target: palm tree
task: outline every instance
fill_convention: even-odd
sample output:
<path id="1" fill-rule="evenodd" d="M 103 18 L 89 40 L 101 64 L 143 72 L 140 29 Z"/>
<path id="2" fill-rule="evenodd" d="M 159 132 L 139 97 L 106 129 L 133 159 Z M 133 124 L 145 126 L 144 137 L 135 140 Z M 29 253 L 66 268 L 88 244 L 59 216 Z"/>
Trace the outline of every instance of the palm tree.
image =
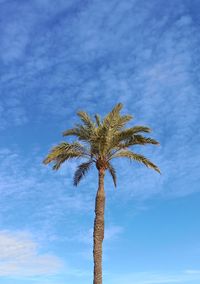
<path id="1" fill-rule="evenodd" d="M 130 148 L 135 145 L 144 145 L 148 144 L 159 145 L 157 141 L 148 137 L 142 136 L 141 133 L 148 133 L 152 130 L 146 126 L 134 126 L 129 128 L 125 128 L 126 124 L 132 119 L 132 115 L 121 115 L 120 112 L 123 106 L 120 102 L 112 110 L 104 119 L 101 119 L 99 115 L 95 115 L 95 120 L 93 121 L 92 119 L 86 112 L 80 111 L 77 114 L 81 120 L 82 124 L 76 124 L 74 128 L 64 131 L 62 136 L 74 136 L 77 140 L 73 142 L 63 142 L 52 148 L 50 152 L 44 160 L 44 164 L 54 163 L 53 168 L 54 170 L 58 170 L 63 163 L 71 159 L 84 159 L 75 172 L 74 177 L 74 184 L 76 187 L 89 170 L 94 163 L 98 171 L 98 187 L 95 204 L 95 214 L 93 238 L 94 277 L 93 284 L 102 284 L 102 245 L 104 237 L 104 213 L 105 203 L 104 180 L 105 172 L 108 171 L 112 178 L 116 188 L 116 172 L 111 162 L 112 159 L 119 158 L 126 158 L 143 164 L 147 167 L 152 169 L 160 173 L 159 168 L 143 155 L 133 152 Z"/>

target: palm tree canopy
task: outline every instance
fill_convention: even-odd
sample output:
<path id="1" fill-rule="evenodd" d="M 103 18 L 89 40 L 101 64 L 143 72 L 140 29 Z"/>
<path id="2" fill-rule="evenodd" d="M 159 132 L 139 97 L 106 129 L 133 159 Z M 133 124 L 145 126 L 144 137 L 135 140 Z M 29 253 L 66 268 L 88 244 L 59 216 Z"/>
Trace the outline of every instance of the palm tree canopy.
<path id="1" fill-rule="evenodd" d="M 121 115 L 120 112 L 123 106 L 120 102 L 102 119 L 97 113 L 94 117 L 94 121 L 85 111 L 79 111 L 77 114 L 81 120 L 81 124 L 76 124 L 74 128 L 69 129 L 63 132 L 63 137 L 72 136 L 76 138 L 76 141 L 71 143 L 63 142 L 52 148 L 50 152 L 44 160 L 44 165 L 53 162 L 53 169 L 58 170 L 63 163 L 68 160 L 74 158 L 78 159 L 81 158 L 85 158 L 86 160 L 78 166 L 74 176 L 74 185 L 77 185 L 90 169 L 93 163 L 95 164 L 98 170 L 108 170 L 113 180 L 115 187 L 116 185 L 116 172 L 110 161 L 115 158 L 127 158 L 133 161 L 136 161 L 143 164 L 147 167 L 152 169 L 160 173 L 159 168 L 147 158 L 140 154 L 138 154 L 133 151 L 134 145 L 148 145 L 146 144 L 160 145 L 155 139 L 141 135 L 144 133 L 150 133 L 151 129 L 146 126 L 135 126 L 128 128 L 125 127 L 128 122 L 133 118 L 131 115 Z"/>

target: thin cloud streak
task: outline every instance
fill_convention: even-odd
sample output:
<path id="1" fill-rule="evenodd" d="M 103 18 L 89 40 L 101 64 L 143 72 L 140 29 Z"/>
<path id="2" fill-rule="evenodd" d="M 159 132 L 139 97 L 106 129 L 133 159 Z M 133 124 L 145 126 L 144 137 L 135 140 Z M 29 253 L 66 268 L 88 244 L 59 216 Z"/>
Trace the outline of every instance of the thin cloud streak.
<path id="1" fill-rule="evenodd" d="M 118 187 L 115 193 L 110 178 L 106 177 L 105 185 L 108 202 L 112 205 L 118 204 L 126 209 L 135 200 L 145 206 L 145 200 L 164 199 L 174 199 L 199 193 L 200 150 L 199 146 L 200 134 L 197 128 L 200 122 L 199 113 L 200 102 L 199 91 L 199 55 L 200 37 L 199 32 L 198 1 L 175 0 L 166 4 L 165 0 L 143 1 L 139 0 L 121 1 L 113 0 L 79 1 L 70 1 L 59 0 L 54 4 L 49 0 L 17 1 L 0 1 L 1 22 L 0 27 L 0 147 L 0 228 L 11 230 L 31 230 L 39 243 L 46 244 L 45 248 L 54 244 L 59 245 L 80 232 L 87 235 L 93 221 L 93 211 L 97 177 L 93 170 L 77 190 L 72 188 L 72 176 L 77 163 L 68 164 L 59 172 L 53 172 L 41 164 L 42 160 L 51 146 L 62 140 L 61 132 L 77 123 L 76 110 L 83 109 L 92 114 L 99 113 L 103 116 L 118 102 L 124 103 L 124 113 L 134 114 L 134 123 L 148 125 L 153 129 L 152 135 L 160 142 L 161 147 L 151 147 L 134 150 L 144 154 L 159 166 L 162 172 L 161 176 L 135 163 L 116 161 L 116 166 L 118 177 Z M 200 280 L 192 269 L 187 272 L 144 274 L 143 280 L 131 274 L 111 279 L 114 284 L 147 281 L 154 283 L 168 283 L 160 281 L 189 283 Z M 41 282 L 55 284 L 65 283 L 64 279 L 48 280 L 34 280 L 37 284 Z M 108 205 L 108 226 L 119 223 L 110 217 Z M 123 240 L 123 234 L 120 230 L 113 233 Z"/>

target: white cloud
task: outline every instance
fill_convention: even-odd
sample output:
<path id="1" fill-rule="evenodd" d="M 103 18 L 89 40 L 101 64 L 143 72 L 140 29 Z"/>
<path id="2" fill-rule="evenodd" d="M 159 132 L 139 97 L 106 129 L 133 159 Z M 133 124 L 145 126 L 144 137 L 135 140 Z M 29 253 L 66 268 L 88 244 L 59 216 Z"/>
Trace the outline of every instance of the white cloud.
<path id="1" fill-rule="evenodd" d="M 21 233 L 15 233 L 7 231 L 0 231 L 0 276 L 32 276 L 49 275 L 54 274 L 59 272 L 63 265 L 61 260 L 57 257 L 49 253 L 45 254 L 39 252 L 39 248 L 37 243 L 32 240 L 27 234 Z"/>
<path id="2" fill-rule="evenodd" d="M 34 208 L 34 212 L 32 211 L 29 217 L 34 217 L 40 221 L 44 218 L 48 221 L 48 219 L 54 220 L 59 216 L 65 215 L 73 210 L 77 211 L 87 211 L 91 209 L 92 205 L 91 196 L 79 190 L 74 191 L 73 184 L 73 172 L 76 166 L 75 163 L 65 165 L 60 172 L 53 172 L 50 167 L 46 168 L 42 163 L 42 157 L 38 157 L 36 153 L 32 153 L 35 157 L 25 159 L 17 152 L 4 148 L 0 148 L 0 169 L 1 173 L 0 180 L 0 190 L 1 196 L 0 205 L 0 213 L 7 211 L 18 210 L 22 201 L 25 205 L 20 209 L 19 214 L 23 220 L 21 213 L 27 214 L 27 210 L 31 209 L 37 199 L 37 208 Z M 10 199 L 9 203 L 5 202 L 8 197 Z"/>

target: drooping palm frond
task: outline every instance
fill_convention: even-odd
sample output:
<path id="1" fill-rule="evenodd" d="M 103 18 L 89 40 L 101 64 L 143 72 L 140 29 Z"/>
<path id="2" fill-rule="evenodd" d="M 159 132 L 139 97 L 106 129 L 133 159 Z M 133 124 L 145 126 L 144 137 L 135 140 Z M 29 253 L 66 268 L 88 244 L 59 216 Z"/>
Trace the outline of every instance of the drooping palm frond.
<path id="1" fill-rule="evenodd" d="M 75 153 L 79 154 L 83 154 L 84 152 L 84 146 L 82 145 L 78 142 L 69 143 L 67 142 L 63 142 L 59 144 L 58 145 L 53 147 L 50 152 L 44 160 L 43 163 L 46 164 L 47 164 L 53 161 L 53 160 L 61 155 L 65 155 L 63 154 L 69 155 Z"/>
<path id="2" fill-rule="evenodd" d="M 148 144 L 159 145 L 159 142 L 158 141 L 154 139 L 149 137 L 145 137 L 141 135 L 134 135 L 130 140 L 130 144 L 132 141 L 133 145 L 144 145 Z"/>
<path id="3" fill-rule="evenodd" d="M 144 126 L 135 126 L 130 128 L 119 130 L 121 131 L 115 131 L 117 132 L 113 133 L 112 138 L 110 142 L 109 149 L 121 149 L 134 145 L 135 142 L 136 145 L 136 139 L 135 139 L 133 144 L 133 138 L 137 133 L 144 132 L 149 132 L 152 130 L 148 127 Z M 137 138 L 139 144 L 139 137 L 138 139 Z M 150 141 L 149 139 L 149 144 L 151 144 Z M 153 140 L 152 141 L 153 143 Z M 142 146 L 142 143 L 141 144 Z"/>
<path id="4" fill-rule="evenodd" d="M 65 131 L 62 133 L 64 137 L 65 136 L 77 136 L 79 139 L 80 133 L 81 135 L 79 127 L 74 127 L 76 128 L 69 129 Z"/>
<path id="5" fill-rule="evenodd" d="M 108 164 L 108 170 L 113 180 L 114 186 L 116 187 L 117 186 L 117 182 L 116 171 L 110 162 Z"/>
<path id="6" fill-rule="evenodd" d="M 91 167 L 93 162 L 93 160 L 89 160 L 88 162 L 85 162 L 81 164 L 78 166 L 76 172 L 75 170 L 74 179 L 74 185 L 77 186 L 83 177 L 84 177 Z"/>
<path id="7" fill-rule="evenodd" d="M 131 138 L 132 136 L 137 134 L 141 132 L 145 132 L 147 133 L 151 132 L 151 129 L 149 127 L 143 126 L 133 126 L 135 127 L 128 128 L 119 132 L 117 135 L 118 141 L 120 141 Z"/>
<path id="8" fill-rule="evenodd" d="M 131 160 L 138 161 L 136 162 L 142 163 L 147 167 L 152 169 L 158 172 L 159 173 L 161 173 L 158 167 L 147 158 L 144 156 L 140 154 L 138 154 L 128 150 L 124 151 L 123 150 L 113 155 L 112 158 L 119 158 L 123 157 L 128 158 Z"/>
<path id="9" fill-rule="evenodd" d="M 63 162 L 64 162 L 70 159 L 75 158 L 88 157 L 89 155 L 86 148 L 78 142 L 69 143 L 65 142 L 63 142 L 58 145 L 52 148 L 52 149 L 45 159 L 43 161 L 44 164 L 48 164 L 52 162 L 54 162 L 53 170 L 58 170 Z"/>
<path id="10" fill-rule="evenodd" d="M 122 149 L 127 148 L 134 145 L 146 145 L 148 144 L 159 145 L 159 142 L 157 140 L 147 137 L 145 137 L 141 135 L 135 135 L 131 137 L 132 138 L 127 139 L 121 143 L 118 144 L 119 149 Z"/>
<path id="11" fill-rule="evenodd" d="M 136 125 L 138 126 L 131 127 L 130 129 L 132 133 L 132 135 L 138 133 L 142 132 L 149 133 L 151 132 L 151 128 L 150 128 L 146 126 Z"/>

